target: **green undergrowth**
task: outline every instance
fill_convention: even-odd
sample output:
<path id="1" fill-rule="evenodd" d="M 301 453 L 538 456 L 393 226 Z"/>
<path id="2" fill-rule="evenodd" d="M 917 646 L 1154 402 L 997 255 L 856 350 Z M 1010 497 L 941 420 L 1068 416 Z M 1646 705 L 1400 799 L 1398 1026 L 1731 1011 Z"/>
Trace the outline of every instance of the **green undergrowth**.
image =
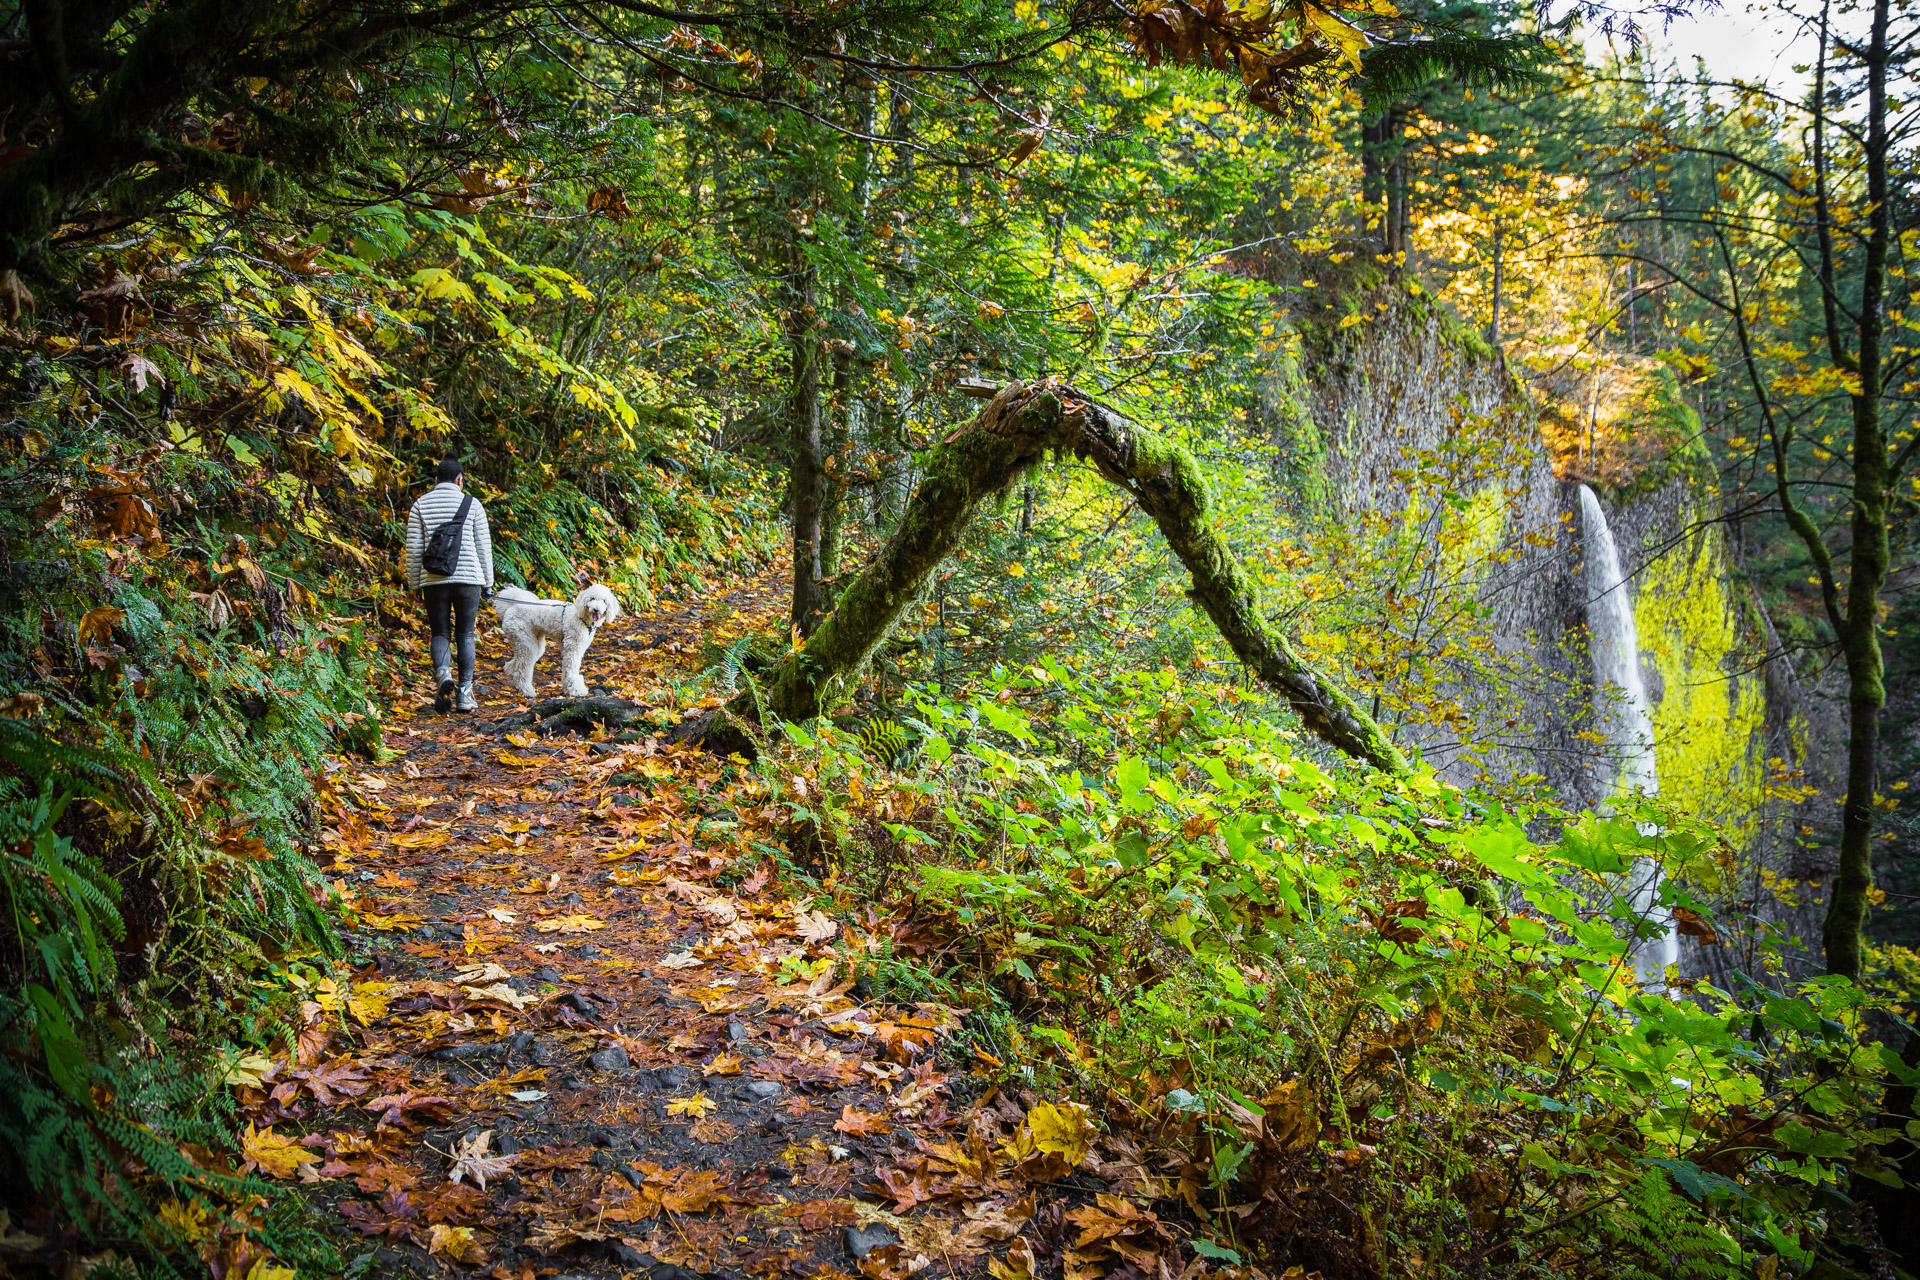
<path id="1" fill-rule="evenodd" d="M 238 1267 L 325 1274 L 339 1265 L 330 1248 L 257 1179 L 237 1174 L 232 1107 L 219 1075 L 242 1045 L 269 1045 L 290 1036 L 287 1002 L 262 995 L 254 978 L 269 957 L 295 945 L 338 959 L 322 884 L 300 849 L 309 816 L 310 776 L 333 750 L 376 746 L 378 718 L 367 697 L 368 625 L 331 615 L 243 538 L 193 546 L 204 525 L 176 524 L 178 543 L 113 533 L 114 511 L 152 515 L 152 494 L 203 492 L 206 473 L 178 455 L 132 471 L 94 436 L 89 449 L 55 438 L 11 462 L 0 531 L 10 558 L 0 612 L 5 688 L 0 704 L 0 1088 L 0 1181 L 9 1218 L 46 1250 L 68 1250 L 145 1274 L 192 1273 L 205 1253 Z M 57 514 L 21 510 L 23 474 L 52 490 Z"/>
<path id="2" fill-rule="evenodd" d="M 463 454 L 492 516 L 500 580 L 569 596 L 590 578 L 610 582 L 632 610 L 762 557 L 771 527 L 767 485 L 707 442 L 708 414 L 650 375 L 604 376 L 543 341 L 544 319 L 593 297 L 564 270 L 515 260 L 468 217 L 374 209 L 317 229 L 261 219 L 244 231 L 188 219 L 68 266 L 94 292 L 0 326 L 0 1018 L 0 1263 L 55 1272 L 77 1258 L 115 1274 L 200 1274 L 261 1280 L 338 1274 L 341 1260 L 308 1226 L 296 1193 L 249 1175 L 226 1085 L 245 1062 L 299 1041 L 302 984 L 338 980 L 344 965 L 323 884 L 306 853 L 332 757 L 381 754 L 383 708 L 421 678 L 425 627 L 398 568 L 405 514 L 444 451 Z M 313 972 L 288 978 L 294 955 Z"/>
<path id="3" fill-rule="evenodd" d="M 1880 1004 L 1840 979 L 1792 983 L 1763 948 L 1725 990 L 1700 981 L 1665 992 L 1636 981 L 1628 938 L 1654 929 L 1632 911 L 1626 873 L 1648 858 L 1667 869 L 1662 906 L 1689 914 L 1689 948 L 1711 923 L 1706 900 L 1733 861 L 1715 830 L 1670 809 L 1603 818 L 1507 808 L 1422 776 L 1400 781 L 1321 757 L 1269 715 L 1262 699 L 1167 672 L 1099 675 L 1047 660 L 1023 670 L 1000 669 L 964 697 L 926 685 L 909 690 L 898 716 L 858 727 L 798 729 L 766 778 L 780 801 L 822 842 L 839 891 L 892 906 L 888 940 L 857 959 L 872 981 L 968 1006 L 977 1055 L 1019 1085 L 1085 1099 L 1116 1129 L 1148 1133 L 1173 1156 L 1159 1189 L 1201 1217 L 1218 1248 L 1277 1272 L 1295 1264 L 1330 1276 L 1479 1275 L 1729 1276 L 1807 1271 L 1842 1243 L 1849 1178 L 1884 1176 L 1872 1119 L 1883 1080 L 1914 1075 L 1866 1033 Z"/>

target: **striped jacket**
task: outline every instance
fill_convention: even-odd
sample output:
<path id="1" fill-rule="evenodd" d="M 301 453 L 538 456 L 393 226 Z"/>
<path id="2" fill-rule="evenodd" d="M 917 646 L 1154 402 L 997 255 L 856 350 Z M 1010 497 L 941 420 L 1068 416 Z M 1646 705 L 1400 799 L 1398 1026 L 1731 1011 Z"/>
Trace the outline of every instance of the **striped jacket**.
<path id="1" fill-rule="evenodd" d="M 488 522 L 483 506 L 477 498 L 473 501 L 460 544 L 458 563 L 453 573 L 442 576 L 427 572 L 421 562 L 422 553 L 432 532 L 453 519 L 466 495 L 460 485 L 443 481 L 415 501 L 408 518 L 404 555 L 404 564 L 409 591 L 441 583 L 480 585 L 491 590 L 495 581 Z"/>

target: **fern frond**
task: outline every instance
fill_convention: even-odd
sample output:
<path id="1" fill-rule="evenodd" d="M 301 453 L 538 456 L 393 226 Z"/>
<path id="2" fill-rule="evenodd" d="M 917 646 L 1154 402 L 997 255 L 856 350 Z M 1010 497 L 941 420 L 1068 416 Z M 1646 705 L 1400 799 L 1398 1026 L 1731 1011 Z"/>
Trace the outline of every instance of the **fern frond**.
<path id="1" fill-rule="evenodd" d="M 1363 55 L 1363 79 L 1358 83 L 1365 113 L 1376 113 L 1438 81 L 1447 80 L 1467 88 L 1515 90 L 1546 82 L 1546 76 L 1537 68 L 1545 48 L 1538 40 L 1526 37 L 1486 36 L 1446 31 L 1426 39 L 1377 45 Z"/>

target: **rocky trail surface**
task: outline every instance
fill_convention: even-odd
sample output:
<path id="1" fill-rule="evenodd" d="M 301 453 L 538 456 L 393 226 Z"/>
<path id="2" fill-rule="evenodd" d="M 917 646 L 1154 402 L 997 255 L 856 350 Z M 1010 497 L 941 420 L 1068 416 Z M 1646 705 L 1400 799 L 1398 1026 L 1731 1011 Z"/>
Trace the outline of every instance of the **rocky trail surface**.
<path id="1" fill-rule="evenodd" d="M 624 705 L 671 707 L 704 647 L 779 615 L 773 584 L 749 583 L 700 611 L 670 608 L 610 625 L 594 645 L 584 670 L 615 724 L 538 719 L 497 680 L 504 653 L 496 635 L 481 640 L 482 711 L 466 718 L 433 713 L 426 692 L 388 720 L 389 761 L 343 765 L 322 785 L 323 867 L 346 901 L 352 953 L 369 959 L 347 979 L 287 965 L 304 998 L 297 1050 L 236 1066 L 249 1167 L 307 1184 L 349 1259 L 373 1251 L 380 1271 L 464 1272 L 512 1280 L 555 1274 L 690 1280 L 694 1275 L 879 1279 L 991 1272 L 1002 1279 L 1178 1276 L 1183 1268 L 1169 1228 L 1127 1196 L 1158 1187 L 1127 1138 L 1099 1137 L 1083 1109 L 993 1088 L 954 1041 L 962 1010 L 870 999 L 851 961 L 890 929 L 875 909 L 834 903 L 807 882 L 782 878 L 784 813 L 758 799 L 752 770 L 669 740 L 663 725 Z"/>

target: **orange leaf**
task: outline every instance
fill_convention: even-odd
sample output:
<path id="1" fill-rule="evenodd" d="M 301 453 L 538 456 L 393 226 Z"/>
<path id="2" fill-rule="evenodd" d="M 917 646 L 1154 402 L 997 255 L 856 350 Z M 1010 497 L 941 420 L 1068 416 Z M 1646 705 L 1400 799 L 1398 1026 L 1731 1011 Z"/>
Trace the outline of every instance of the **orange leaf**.
<path id="1" fill-rule="evenodd" d="M 869 1113 L 860 1111 L 848 1103 L 833 1127 L 836 1131 L 856 1136 L 891 1133 L 892 1127 L 881 1113 Z"/>

